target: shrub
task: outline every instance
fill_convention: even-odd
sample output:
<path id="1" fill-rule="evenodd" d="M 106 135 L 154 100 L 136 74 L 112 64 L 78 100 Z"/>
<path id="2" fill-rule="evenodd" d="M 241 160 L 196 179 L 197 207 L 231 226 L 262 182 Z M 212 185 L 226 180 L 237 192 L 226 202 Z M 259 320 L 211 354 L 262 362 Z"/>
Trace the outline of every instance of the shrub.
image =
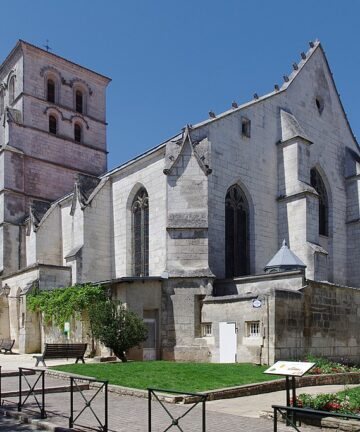
<path id="1" fill-rule="evenodd" d="M 123 361 L 127 361 L 126 351 L 146 340 L 147 336 L 147 329 L 142 319 L 137 314 L 126 309 L 124 305 L 120 302 L 116 302 L 109 299 L 102 303 L 92 305 L 89 310 L 89 314 L 91 330 L 94 337 L 99 340 L 108 348 L 112 350 L 117 357 Z"/>

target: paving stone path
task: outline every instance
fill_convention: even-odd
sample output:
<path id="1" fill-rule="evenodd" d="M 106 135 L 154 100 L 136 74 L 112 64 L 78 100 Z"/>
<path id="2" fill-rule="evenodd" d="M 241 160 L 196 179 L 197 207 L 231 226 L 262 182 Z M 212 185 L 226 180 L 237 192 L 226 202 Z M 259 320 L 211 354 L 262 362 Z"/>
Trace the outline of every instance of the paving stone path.
<path id="1" fill-rule="evenodd" d="M 109 430 L 116 432 L 146 432 L 148 427 L 148 403 L 146 399 L 126 396 L 119 396 L 109 392 Z M 272 431 L 272 421 L 263 419 L 253 418 L 208 410 L 206 414 L 207 432 L 267 432 Z M 70 407 L 70 393 L 46 394 L 46 408 L 48 416 L 48 421 L 64 427 L 68 427 L 68 419 Z M 182 419 L 179 424 L 184 432 L 201 432 L 201 407 L 198 406 Z M 171 420 L 165 411 L 157 402 L 153 402 L 153 425 L 152 432 L 161 432 L 171 425 Z M 88 407 L 78 421 L 78 424 L 87 427 L 96 427 L 97 423 Z M 103 421 L 104 396 L 101 392 L 94 400 L 92 406 L 99 419 Z M 185 413 L 191 407 L 187 405 L 166 404 L 166 409 L 170 411 L 175 418 Z M 18 377 L 3 378 L 3 391 L 18 389 Z M 34 429 L 19 426 L 16 420 L 10 420 L 15 424 L 8 429 L 9 420 L 5 419 L 4 429 L 0 426 L 0 430 L 29 431 Z M 70 381 L 46 377 L 46 386 L 68 385 Z M 75 416 L 85 404 L 81 394 L 77 392 L 74 396 L 74 404 L 76 408 Z M 17 398 L 7 398 L 4 403 L 5 408 L 11 407 L 16 409 Z M 29 409 L 35 409 L 36 405 L 32 397 L 23 412 L 30 413 Z M 96 390 L 92 389 L 84 392 L 85 397 L 89 400 Z M 285 426 L 279 425 L 279 432 L 290 431 Z M 172 426 L 169 431 L 179 431 L 178 427 Z M 29 376 L 28 380 L 34 383 L 35 376 Z M 303 428 L 304 431 L 314 431 L 314 428 Z M 26 388 L 24 383 L 23 388 Z"/>

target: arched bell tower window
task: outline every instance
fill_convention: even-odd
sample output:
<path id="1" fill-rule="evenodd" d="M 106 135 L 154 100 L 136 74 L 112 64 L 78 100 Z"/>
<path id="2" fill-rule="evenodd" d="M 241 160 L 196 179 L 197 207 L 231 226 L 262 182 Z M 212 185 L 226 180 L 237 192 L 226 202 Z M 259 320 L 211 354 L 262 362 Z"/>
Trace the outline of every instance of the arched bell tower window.
<path id="1" fill-rule="evenodd" d="M 47 82 L 47 101 L 52 102 L 50 103 L 55 103 L 55 83 L 53 79 L 48 79 Z"/>
<path id="2" fill-rule="evenodd" d="M 84 98 L 83 94 L 81 90 L 76 90 L 75 95 L 75 110 L 79 113 L 83 113 L 84 107 Z"/>
<path id="3" fill-rule="evenodd" d="M 136 195 L 133 201 L 131 209 L 132 211 L 132 252 L 133 274 L 135 276 L 148 276 L 149 272 L 149 201 L 147 192 L 145 188 L 141 188 Z"/>
<path id="4" fill-rule="evenodd" d="M 82 141 L 82 126 L 77 123 L 75 123 L 74 128 L 74 140 L 77 142 L 81 143 Z"/>
<path id="5" fill-rule="evenodd" d="M 233 185 L 228 189 L 225 200 L 225 260 L 226 278 L 245 275 L 249 274 L 249 209 L 248 202 L 244 193 L 238 185 Z"/>
<path id="6" fill-rule="evenodd" d="M 14 102 L 15 98 L 15 76 L 14 76 L 10 79 L 9 88 L 9 104 L 12 104 Z"/>
<path id="7" fill-rule="evenodd" d="M 325 185 L 319 173 L 316 168 L 312 168 L 310 172 L 310 178 L 311 186 L 315 189 L 319 196 L 319 234 L 321 235 L 328 236 L 329 231 L 328 226 L 328 215 L 329 211 L 327 191 L 326 190 Z"/>
<path id="8" fill-rule="evenodd" d="M 57 135 L 57 120 L 55 116 L 51 115 L 49 117 L 49 133 Z"/>

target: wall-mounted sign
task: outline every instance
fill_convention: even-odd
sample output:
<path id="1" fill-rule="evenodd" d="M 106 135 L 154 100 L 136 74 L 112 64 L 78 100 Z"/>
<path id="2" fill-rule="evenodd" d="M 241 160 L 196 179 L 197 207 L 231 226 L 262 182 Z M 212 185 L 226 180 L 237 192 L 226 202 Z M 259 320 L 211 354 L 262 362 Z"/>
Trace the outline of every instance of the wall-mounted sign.
<path id="1" fill-rule="evenodd" d="M 257 299 L 254 299 L 252 302 L 253 309 L 254 308 L 259 308 L 263 305 L 262 304 L 261 300 Z"/>
<path id="2" fill-rule="evenodd" d="M 282 361 L 278 361 L 272 366 L 268 369 L 264 371 L 265 374 L 269 374 L 289 376 L 302 376 L 312 368 L 316 364 L 309 362 L 298 362 Z"/>

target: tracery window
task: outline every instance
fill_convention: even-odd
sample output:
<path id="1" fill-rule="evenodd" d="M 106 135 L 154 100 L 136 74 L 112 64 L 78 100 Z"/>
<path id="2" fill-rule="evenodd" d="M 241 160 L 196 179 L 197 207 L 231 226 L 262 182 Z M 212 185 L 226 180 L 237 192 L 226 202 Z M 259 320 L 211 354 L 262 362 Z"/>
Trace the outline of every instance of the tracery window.
<path id="1" fill-rule="evenodd" d="M 15 98 L 15 76 L 14 76 L 10 79 L 9 88 L 9 104 L 12 104 L 14 102 Z"/>
<path id="2" fill-rule="evenodd" d="M 249 208 L 247 200 L 241 188 L 237 185 L 232 185 L 226 193 L 225 204 L 225 262 L 226 278 L 245 275 L 249 273 Z"/>
<path id="3" fill-rule="evenodd" d="M 4 90 L 2 89 L 0 89 L 0 118 L 4 113 Z"/>
<path id="4" fill-rule="evenodd" d="M 57 120 L 55 116 L 51 115 L 49 117 L 49 133 L 57 135 Z"/>
<path id="5" fill-rule="evenodd" d="M 328 198 L 326 189 L 323 181 L 319 173 L 316 168 L 312 168 L 310 172 L 310 180 L 311 186 L 315 189 L 319 196 L 319 234 L 321 235 L 328 236 Z"/>
<path id="6" fill-rule="evenodd" d="M 133 201 L 131 209 L 132 211 L 132 239 L 133 271 L 133 276 L 148 276 L 149 272 L 149 201 L 147 192 L 145 188 L 141 188 L 136 195 Z"/>
<path id="7" fill-rule="evenodd" d="M 82 140 L 82 129 L 81 127 L 77 122 L 74 126 L 74 139 L 75 141 L 80 143 Z"/>
<path id="8" fill-rule="evenodd" d="M 80 90 L 76 90 L 75 95 L 75 110 L 80 113 L 83 113 L 84 105 L 84 99 L 83 94 Z"/>
<path id="9" fill-rule="evenodd" d="M 50 79 L 48 79 L 47 82 L 47 101 L 54 103 L 55 103 L 55 84 L 54 80 Z"/>

